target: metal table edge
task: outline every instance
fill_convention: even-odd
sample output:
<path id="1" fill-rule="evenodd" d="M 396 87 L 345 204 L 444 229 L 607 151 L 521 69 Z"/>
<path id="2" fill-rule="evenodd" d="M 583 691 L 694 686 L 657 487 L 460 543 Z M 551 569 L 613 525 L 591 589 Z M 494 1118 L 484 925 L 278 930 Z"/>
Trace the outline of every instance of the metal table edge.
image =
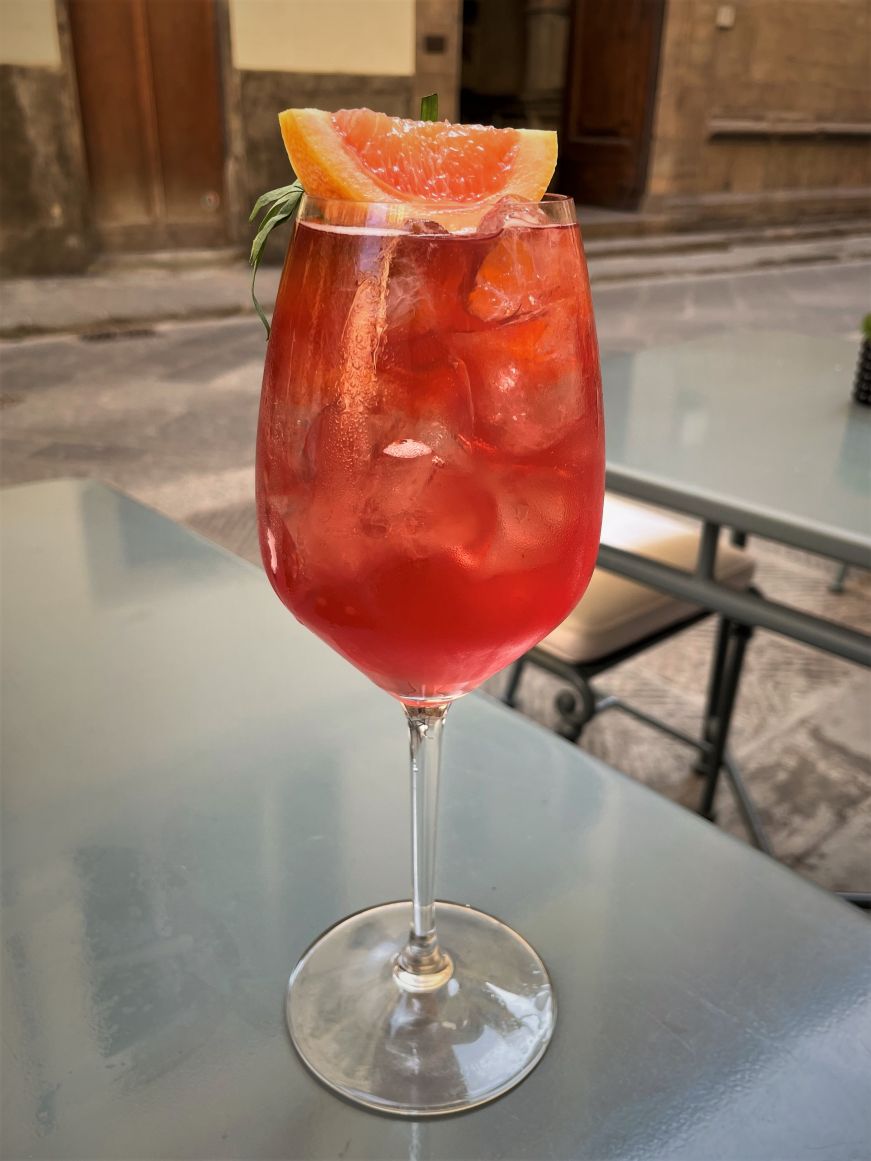
<path id="1" fill-rule="evenodd" d="M 646 475 L 626 469 L 606 466 L 606 489 L 633 499 L 657 505 L 703 520 L 715 522 L 746 533 L 760 536 L 800 550 L 810 551 L 859 568 L 871 568 L 871 537 L 861 538 L 832 530 L 811 521 L 801 523 L 787 519 L 778 513 L 723 500 L 706 492 L 689 492 Z"/>

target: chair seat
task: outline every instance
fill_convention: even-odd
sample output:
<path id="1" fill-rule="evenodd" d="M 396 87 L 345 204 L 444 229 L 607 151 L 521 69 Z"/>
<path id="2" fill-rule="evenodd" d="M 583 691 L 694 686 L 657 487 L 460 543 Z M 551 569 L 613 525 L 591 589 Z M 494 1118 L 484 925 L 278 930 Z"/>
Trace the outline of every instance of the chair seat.
<path id="1" fill-rule="evenodd" d="M 600 569 L 596 569 L 584 597 L 569 616 L 540 644 L 540 648 L 572 665 L 596 661 L 694 615 L 698 607 Z M 693 571 L 696 565 L 701 533 L 698 524 L 642 504 L 607 495 L 604 506 L 602 534 L 603 543 L 642 555 L 686 571 Z M 747 551 L 721 542 L 717 551 L 716 580 L 737 589 L 746 588 L 752 579 L 755 563 Z"/>

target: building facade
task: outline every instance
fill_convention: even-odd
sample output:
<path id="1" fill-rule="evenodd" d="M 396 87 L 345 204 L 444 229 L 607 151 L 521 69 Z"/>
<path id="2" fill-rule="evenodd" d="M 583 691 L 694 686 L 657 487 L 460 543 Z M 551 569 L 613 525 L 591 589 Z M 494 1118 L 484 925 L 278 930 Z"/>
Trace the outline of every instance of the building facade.
<path id="1" fill-rule="evenodd" d="M 871 216 L 871 0 L 734 0 L 726 5 L 707 0 L 676 0 L 668 4 L 661 42 L 660 65 L 644 199 L 645 208 L 702 220 L 720 219 L 797 221 L 819 216 Z"/>
<path id="2" fill-rule="evenodd" d="M 559 187 L 583 203 L 641 212 L 649 221 L 677 229 L 708 223 L 800 222 L 815 217 L 868 217 L 871 212 L 871 0 L 524 0 L 465 0 L 461 105 L 463 116 L 500 123 L 557 128 L 561 131 Z"/>
<path id="3" fill-rule="evenodd" d="M 290 178 L 275 116 L 281 108 L 300 104 L 332 109 L 365 105 L 396 115 L 414 115 L 424 92 L 439 91 L 442 117 L 560 129 L 559 187 L 586 203 L 639 212 L 669 229 L 711 222 L 793 221 L 867 216 L 871 197 L 871 0 L 468 0 L 197 0 L 0 0 L 0 256 L 7 275 L 84 270 L 99 255 L 128 251 L 241 246 L 248 240 L 247 211 L 258 194 Z"/>
<path id="4" fill-rule="evenodd" d="M 424 93 L 439 90 L 443 115 L 456 118 L 459 47 L 459 0 L 0 0 L 0 256 L 7 275 L 82 271 L 101 253 L 242 245 L 249 239 L 248 210 L 260 192 L 293 180 L 278 130 L 277 113 L 287 106 L 312 106 L 332 109 L 365 105 L 396 115 L 412 116 Z"/>

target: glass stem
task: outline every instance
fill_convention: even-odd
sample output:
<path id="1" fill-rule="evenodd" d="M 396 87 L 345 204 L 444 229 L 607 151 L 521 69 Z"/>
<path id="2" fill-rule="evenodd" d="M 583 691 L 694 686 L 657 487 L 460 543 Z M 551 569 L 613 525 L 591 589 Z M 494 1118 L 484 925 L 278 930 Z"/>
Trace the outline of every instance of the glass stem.
<path id="1" fill-rule="evenodd" d="M 426 705 L 404 705 L 409 727 L 411 771 L 413 904 L 411 929 L 408 942 L 399 957 L 396 974 L 401 985 L 412 990 L 431 990 L 442 985 L 451 975 L 452 963 L 438 945 L 435 924 L 435 862 L 438 792 L 443 726 L 450 702 Z"/>

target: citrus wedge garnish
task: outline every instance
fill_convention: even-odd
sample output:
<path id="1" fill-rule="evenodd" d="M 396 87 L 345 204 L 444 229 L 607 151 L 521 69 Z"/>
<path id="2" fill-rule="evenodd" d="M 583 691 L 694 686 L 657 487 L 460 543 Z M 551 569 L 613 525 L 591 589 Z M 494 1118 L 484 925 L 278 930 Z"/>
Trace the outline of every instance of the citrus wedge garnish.
<path id="1" fill-rule="evenodd" d="M 309 196 L 359 201 L 440 202 L 450 205 L 471 205 L 495 201 L 507 195 L 538 202 L 551 180 L 557 159 L 557 134 L 551 131 L 502 128 L 403 119 L 365 109 L 343 110 L 333 113 L 312 109 L 287 109 L 279 115 L 282 137 L 294 170 Z"/>

